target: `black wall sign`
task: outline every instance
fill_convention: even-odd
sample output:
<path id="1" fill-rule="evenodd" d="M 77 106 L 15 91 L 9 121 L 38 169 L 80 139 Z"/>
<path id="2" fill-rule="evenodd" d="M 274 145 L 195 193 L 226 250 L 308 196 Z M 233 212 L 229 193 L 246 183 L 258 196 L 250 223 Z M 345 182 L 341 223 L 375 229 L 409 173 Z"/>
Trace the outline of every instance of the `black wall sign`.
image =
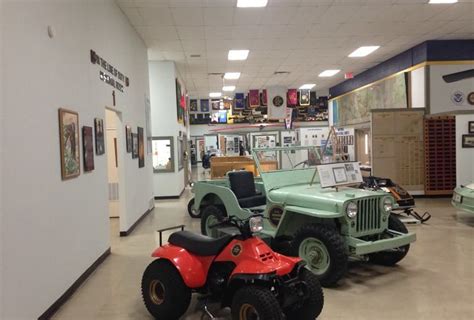
<path id="1" fill-rule="evenodd" d="M 90 55 L 91 63 L 100 65 L 105 72 L 101 70 L 99 73 L 99 79 L 110 85 L 115 88 L 120 92 L 124 92 L 124 86 L 129 87 L 130 82 L 128 77 L 127 77 L 110 64 L 103 58 L 98 55 L 94 50 L 90 50 Z"/>

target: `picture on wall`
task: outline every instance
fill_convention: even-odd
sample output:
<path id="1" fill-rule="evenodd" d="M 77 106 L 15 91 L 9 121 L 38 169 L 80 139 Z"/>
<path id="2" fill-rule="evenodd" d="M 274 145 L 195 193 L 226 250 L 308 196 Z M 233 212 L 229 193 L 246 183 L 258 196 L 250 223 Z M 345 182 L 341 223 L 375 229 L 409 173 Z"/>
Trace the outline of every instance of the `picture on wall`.
<path id="1" fill-rule="evenodd" d="M 201 99 L 200 102 L 200 106 L 201 112 L 209 112 L 209 100 L 207 99 Z"/>
<path id="2" fill-rule="evenodd" d="M 468 124 L 468 133 L 473 134 L 474 134 L 474 121 L 469 121 Z"/>
<path id="3" fill-rule="evenodd" d="M 84 171 L 87 172 L 94 170 L 94 158 L 93 135 L 93 128 L 88 126 L 83 126 L 82 132 L 83 154 L 84 167 Z"/>
<path id="4" fill-rule="evenodd" d="M 125 128 L 126 140 L 126 151 L 127 153 L 131 153 L 132 151 L 132 135 L 131 128 L 128 124 Z"/>
<path id="5" fill-rule="evenodd" d="M 138 158 L 138 134 L 136 133 L 132 133 L 132 159 L 134 159 Z"/>
<path id="6" fill-rule="evenodd" d="M 220 100 L 218 99 L 215 99 L 211 100 L 211 102 L 212 110 L 216 111 L 220 110 Z"/>
<path id="7" fill-rule="evenodd" d="M 183 124 L 184 122 L 185 104 L 185 100 L 183 95 L 182 88 L 180 83 L 177 78 L 175 81 L 176 83 L 176 97 L 177 115 L 177 119 L 178 123 Z"/>
<path id="8" fill-rule="evenodd" d="M 96 152 L 97 155 L 103 155 L 105 152 L 104 131 L 104 123 L 103 119 L 97 118 L 94 119 L 95 130 L 95 134 Z"/>
<path id="9" fill-rule="evenodd" d="M 139 164 L 139 168 L 141 168 L 145 166 L 145 159 L 144 140 L 144 132 L 143 128 L 139 127 L 137 128 L 138 136 L 138 154 Z"/>
<path id="10" fill-rule="evenodd" d="M 76 177 L 80 175 L 80 170 L 79 131 L 79 116 L 77 112 L 64 109 L 59 109 L 59 120 L 60 142 L 61 172 L 62 179 L 64 180 Z"/>
<path id="11" fill-rule="evenodd" d="M 474 134 L 469 134 L 467 135 L 462 135 L 462 148 L 474 148 Z"/>
<path id="12" fill-rule="evenodd" d="M 195 112 L 199 111 L 198 110 L 198 103 L 196 99 L 190 99 L 190 111 Z"/>

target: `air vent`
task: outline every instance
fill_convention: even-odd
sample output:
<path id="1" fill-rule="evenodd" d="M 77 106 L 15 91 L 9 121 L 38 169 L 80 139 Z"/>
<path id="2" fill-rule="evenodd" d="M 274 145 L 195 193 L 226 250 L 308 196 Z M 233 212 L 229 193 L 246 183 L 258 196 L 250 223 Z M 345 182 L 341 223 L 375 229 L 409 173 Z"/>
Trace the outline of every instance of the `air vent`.
<path id="1" fill-rule="evenodd" d="M 202 56 L 199 54 L 192 54 L 191 53 L 190 58 L 199 58 Z"/>
<path id="2" fill-rule="evenodd" d="M 214 75 L 223 76 L 223 73 L 216 72 L 214 73 L 208 73 L 208 75 Z"/>
<path id="3" fill-rule="evenodd" d="M 274 75 L 286 74 L 290 74 L 290 72 L 288 71 L 276 71 L 275 70 Z"/>

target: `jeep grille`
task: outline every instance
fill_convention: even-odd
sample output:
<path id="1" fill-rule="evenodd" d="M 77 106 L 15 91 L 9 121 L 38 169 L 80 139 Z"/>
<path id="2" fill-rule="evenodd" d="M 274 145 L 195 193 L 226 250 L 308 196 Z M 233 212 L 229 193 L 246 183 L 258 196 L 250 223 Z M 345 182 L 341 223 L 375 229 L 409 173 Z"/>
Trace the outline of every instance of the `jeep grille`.
<path id="1" fill-rule="evenodd" d="M 356 223 L 356 232 L 361 235 L 364 234 L 369 234 L 373 231 L 376 231 L 381 228 L 381 223 L 380 204 L 381 198 L 365 198 L 357 201 L 358 211 Z"/>

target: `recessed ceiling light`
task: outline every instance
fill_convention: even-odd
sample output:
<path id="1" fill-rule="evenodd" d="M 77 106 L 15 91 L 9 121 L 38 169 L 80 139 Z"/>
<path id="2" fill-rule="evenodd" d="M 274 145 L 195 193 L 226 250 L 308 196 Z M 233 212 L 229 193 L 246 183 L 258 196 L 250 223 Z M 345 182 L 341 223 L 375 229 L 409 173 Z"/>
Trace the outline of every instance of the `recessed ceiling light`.
<path id="1" fill-rule="evenodd" d="M 298 89 L 302 90 L 307 89 L 311 89 L 315 86 L 317 85 L 315 84 L 305 84 L 303 85 Z"/>
<path id="2" fill-rule="evenodd" d="M 234 91 L 236 87 L 234 86 L 225 86 L 221 89 L 224 91 L 229 92 Z"/>
<path id="3" fill-rule="evenodd" d="M 237 7 L 244 8 L 248 8 L 263 7 L 267 6 L 268 0 L 238 0 L 237 3 Z"/>
<path id="4" fill-rule="evenodd" d="M 430 4 L 449 4 L 456 3 L 459 1 L 457 0 L 430 0 L 429 3 Z"/>
<path id="5" fill-rule="evenodd" d="M 377 50 L 381 46 L 362 46 L 354 51 L 348 56 L 351 57 L 364 57 L 372 53 Z"/>
<path id="6" fill-rule="evenodd" d="M 249 50 L 229 50 L 228 55 L 228 60 L 246 60 L 248 56 L 249 52 Z"/>
<path id="7" fill-rule="evenodd" d="M 210 94 L 209 92 L 209 97 L 213 98 L 217 98 L 221 97 L 221 92 L 211 92 Z"/>
<path id="8" fill-rule="evenodd" d="M 341 71 L 339 70 L 333 69 L 331 70 L 326 70 L 320 73 L 319 76 L 320 77 L 331 77 L 335 75 Z"/>
<path id="9" fill-rule="evenodd" d="M 241 73 L 239 72 L 228 72 L 224 74 L 224 79 L 231 80 L 235 80 L 240 78 Z"/>

